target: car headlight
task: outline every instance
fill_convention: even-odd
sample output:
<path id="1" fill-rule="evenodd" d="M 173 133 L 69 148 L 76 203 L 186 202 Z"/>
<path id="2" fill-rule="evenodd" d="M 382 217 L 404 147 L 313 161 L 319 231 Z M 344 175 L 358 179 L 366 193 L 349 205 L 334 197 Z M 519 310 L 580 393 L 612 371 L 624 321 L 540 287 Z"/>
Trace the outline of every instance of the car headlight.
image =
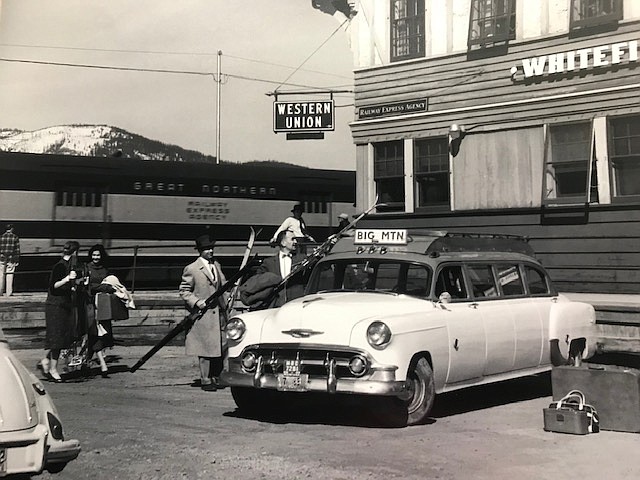
<path id="1" fill-rule="evenodd" d="M 388 326 L 384 323 L 380 321 L 375 321 L 368 327 L 367 332 L 367 340 L 371 346 L 377 349 L 384 349 L 389 343 L 391 339 L 392 335 L 390 330 Z"/>
<path id="2" fill-rule="evenodd" d="M 228 339 L 236 342 L 240 340 L 243 336 L 246 330 L 245 324 L 240 318 L 234 317 L 229 320 L 226 326 L 226 334 Z"/>

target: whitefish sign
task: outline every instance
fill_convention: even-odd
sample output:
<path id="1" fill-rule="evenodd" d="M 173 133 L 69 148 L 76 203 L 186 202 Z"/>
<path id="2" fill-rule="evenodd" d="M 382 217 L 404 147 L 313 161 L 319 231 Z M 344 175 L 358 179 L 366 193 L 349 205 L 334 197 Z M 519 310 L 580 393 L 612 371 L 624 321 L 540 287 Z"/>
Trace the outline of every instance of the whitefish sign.
<path id="1" fill-rule="evenodd" d="M 334 131 L 335 127 L 335 112 L 333 100 L 321 101 L 275 101 L 273 113 L 274 117 L 274 132 L 311 132 Z"/>

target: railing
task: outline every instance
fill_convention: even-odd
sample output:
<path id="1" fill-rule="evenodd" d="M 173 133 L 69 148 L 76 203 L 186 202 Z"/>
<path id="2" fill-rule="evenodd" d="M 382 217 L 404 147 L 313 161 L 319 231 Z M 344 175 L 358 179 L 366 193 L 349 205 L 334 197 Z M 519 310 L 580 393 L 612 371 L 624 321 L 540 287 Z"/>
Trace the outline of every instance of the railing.
<path id="1" fill-rule="evenodd" d="M 142 283 L 144 289 L 152 290 L 177 289 L 184 267 L 198 255 L 194 249 L 194 243 L 166 243 L 158 245 L 147 245 L 141 244 L 104 247 L 110 257 L 108 268 L 110 273 L 116 275 L 131 292 L 135 292 L 138 283 Z M 21 252 L 20 263 L 14 274 L 14 292 L 47 291 L 48 280 L 52 267 L 61 257 L 59 251 Z M 216 260 L 220 262 L 224 270 L 239 266 L 247 241 L 218 241 L 216 245 Z M 257 241 L 253 251 L 265 256 L 273 253 L 267 241 Z M 88 249 L 80 249 L 80 259 L 85 263 Z"/>

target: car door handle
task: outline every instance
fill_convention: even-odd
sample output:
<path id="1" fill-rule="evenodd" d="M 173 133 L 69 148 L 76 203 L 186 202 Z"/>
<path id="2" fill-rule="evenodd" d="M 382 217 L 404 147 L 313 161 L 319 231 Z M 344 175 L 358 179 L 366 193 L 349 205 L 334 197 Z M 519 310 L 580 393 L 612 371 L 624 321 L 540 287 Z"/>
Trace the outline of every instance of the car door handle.
<path id="1" fill-rule="evenodd" d="M 470 304 L 469 303 L 469 308 L 477 309 L 479 305 L 479 304 L 475 302 Z"/>

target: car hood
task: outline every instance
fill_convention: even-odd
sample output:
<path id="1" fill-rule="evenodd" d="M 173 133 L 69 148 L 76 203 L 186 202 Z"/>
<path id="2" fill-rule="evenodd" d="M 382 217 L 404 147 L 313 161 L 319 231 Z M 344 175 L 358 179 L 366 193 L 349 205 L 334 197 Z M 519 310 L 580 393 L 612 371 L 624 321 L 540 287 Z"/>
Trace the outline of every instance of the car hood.
<path id="1" fill-rule="evenodd" d="M 393 316 L 424 309 L 424 300 L 402 295 L 359 292 L 333 292 L 308 295 L 290 302 L 275 310 L 264 322 L 259 343 L 316 343 L 342 345 L 349 345 L 353 328 L 359 323 L 380 320 Z"/>
<path id="2" fill-rule="evenodd" d="M 38 415 L 36 403 L 35 392 L 32 386 L 32 380 L 26 370 L 13 355 L 3 342 L 0 342 L 0 432 L 5 432 L 22 430 L 34 427 L 38 422 Z"/>

